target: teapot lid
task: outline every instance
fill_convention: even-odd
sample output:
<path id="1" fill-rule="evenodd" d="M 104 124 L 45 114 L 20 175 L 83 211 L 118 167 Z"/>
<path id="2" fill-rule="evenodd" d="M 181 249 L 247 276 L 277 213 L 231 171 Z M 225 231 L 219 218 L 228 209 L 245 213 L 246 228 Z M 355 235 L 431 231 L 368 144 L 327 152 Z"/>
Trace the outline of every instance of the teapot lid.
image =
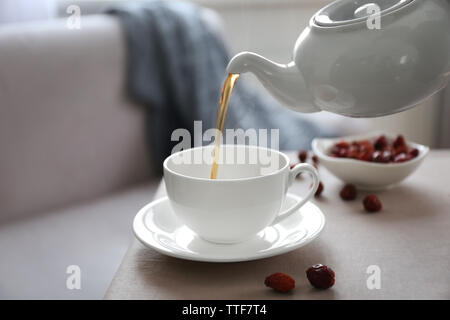
<path id="1" fill-rule="evenodd" d="M 415 0 L 337 0 L 326 6 L 320 10 L 314 15 L 313 20 L 318 26 L 331 27 L 346 25 L 366 20 L 368 16 L 372 15 L 374 12 L 369 9 L 375 5 L 379 8 L 381 14 L 386 14 L 402 7 Z"/>

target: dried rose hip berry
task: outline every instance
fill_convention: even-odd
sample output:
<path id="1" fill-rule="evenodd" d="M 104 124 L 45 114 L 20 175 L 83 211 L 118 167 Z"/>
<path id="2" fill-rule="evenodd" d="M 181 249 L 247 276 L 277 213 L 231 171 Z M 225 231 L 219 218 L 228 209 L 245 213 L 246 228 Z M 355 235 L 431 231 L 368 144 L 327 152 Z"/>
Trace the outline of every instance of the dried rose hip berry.
<path id="1" fill-rule="evenodd" d="M 373 152 L 370 150 L 364 150 L 366 151 L 361 152 L 357 157 L 358 160 L 365 161 L 371 161 L 373 157 Z"/>
<path id="2" fill-rule="evenodd" d="M 355 199 L 357 195 L 357 191 L 356 187 L 352 184 L 347 184 L 341 189 L 340 193 L 340 197 L 344 200 L 353 200 Z"/>
<path id="3" fill-rule="evenodd" d="M 394 148 L 393 150 L 394 156 L 396 156 L 403 153 L 408 153 L 408 147 L 406 146 L 402 146 L 400 147 Z"/>
<path id="4" fill-rule="evenodd" d="M 419 150 L 416 148 L 414 148 L 409 151 L 409 155 L 413 157 L 414 158 L 418 156 L 419 154 Z"/>
<path id="5" fill-rule="evenodd" d="M 373 162 L 384 163 L 389 163 L 391 160 L 391 156 L 392 158 L 391 152 L 388 150 L 384 150 L 386 151 L 376 151 L 373 153 L 372 160 Z"/>
<path id="6" fill-rule="evenodd" d="M 319 163 L 319 159 L 317 155 L 313 155 L 312 158 L 312 160 L 314 164 L 318 164 Z"/>
<path id="7" fill-rule="evenodd" d="M 337 153 L 337 157 L 345 158 L 348 157 L 349 150 L 347 149 L 339 149 L 339 151 Z"/>
<path id="8" fill-rule="evenodd" d="M 345 141 L 341 141 L 337 143 L 336 144 L 335 146 L 340 149 L 347 148 L 351 147 L 349 146 L 351 145 L 347 142 Z"/>
<path id="9" fill-rule="evenodd" d="M 315 197 L 317 197 L 321 196 L 322 193 L 324 188 L 323 185 L 323 184 L 320 180 L 319 185 L 315 193 Z"/>
<path id="10" fill-rule="evenodd" d="M 403 136 L 402 135 L 398 135 L 396 139 L 394 140 L 393 145 L 393 146 L 395 149 L 406 146 L 406 142 Z"/>
<path id="11" fill-rule="evenodd" d="M 401 154 L 396 155 L 394 159 L 394 162 L 397 163 L 405 162 L 411 160 L 413 157 L 409 154 L 403 153 L 399 153 Z"/>
<path id="12" fill-rule="evenodd" d="M 381 210 L 382 208 L 382 204 L 380 200 L 375 195 L 371 194 L 369 195 L 368 195 L 364 198 L 363 203 L 364 207 L 367 212 L 376 212 Z"/>
<path id="13" fill-rule="evenodd" d="M 282 273 L 278 272 L 266 277 L 265 282 L 264 282 L 266 286 L 271 288 L 279 292 L 285 293 L 295 288 L 295 280 L 291 277 L 289 275 Z"/>
<path id="14" fill-rule="evenodd" d="M 397 155 L 401 153 L 407 153 L 408 151 L 408 147 L 404 138 L 402 135 L 399 135 L 394 141 L 392 145 L 393 146 L 395 155 Z"/>
<path id="15" fill-rule="evenodd" d="M 357 159 L 359 154 L 359 152 L 358 147 L 354 146 L 352 146 L 348 149 L 347 156 L 349 158 Z"/>
<path id="16" fill-rule="evenodd" d="M 374 148 L 377 150 L 383 150 L 388 146 L 388 142 L 385 136 L 384 135 L 380 135 L 375 141 L 374 144 Z"/>
<path id="17" fill-rule="evenodd" d="M 298 157 L 298 158 L 302 163 L 306 161 L 307 157 L 308 154 L 306 150 L 301 150 L 300 152 L 299 150 Z"/>
<path id="18" fill-rule="evenodd" d="M 333 270 L 325 265 L 320 264 L 316 264 L 306 270 L 306 274 L 308 279 L 312 286 L 319 289 L 327 289 L 333 286 L 335 282 L 335 274 Z"/>
<path id="19" fill-rule="evenodd" d="M 359 149 L 362 151 L 368 151 L 372 152 L 374 151 L 374 147 L 370 141 L 368 140 L 362 140 L 358 142 L 359 146 Z"/>

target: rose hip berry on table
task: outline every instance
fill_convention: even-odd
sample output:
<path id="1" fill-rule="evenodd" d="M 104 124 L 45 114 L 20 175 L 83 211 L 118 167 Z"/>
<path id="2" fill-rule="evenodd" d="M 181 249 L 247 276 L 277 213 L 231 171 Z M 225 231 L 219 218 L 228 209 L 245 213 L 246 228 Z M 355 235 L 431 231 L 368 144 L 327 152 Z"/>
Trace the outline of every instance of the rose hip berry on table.
<path id="1" fill-rule="evenodd" d="M 381 202 L 376 195 L 370 194 L 364 198 L 363 203 L 364 207 L 367 212 L 377 212 L 381 210 L 382 208 L 382 204 Z"/>
<path id="2" fill-rule="evenodd" d="M 308 279 L 312 286 L 319 289 L 327 289 L 333 286 L 335 282 L 335 274 L 333 270 L 329 267 L 325 265 L 320 264 L 316 264 L 306 270 L 306 274 Z"/>
<path id="3" fill-rule="evenodd" d="M 313 163 L 317 165 L 319 163 L 319 159 L 317 155 L 313 155 L 311 159 L 312 159 Z"/>
<path id="4" fill-rule="evenodd" d="M 290 276 L 284 273 L 278 272 L 266 277 L 264 284 L 266 285 L 266 286 L 271 288 L 278 292 L 285 293 L 290 291 L 295 288 L 295 280 Z"/>
<path id="5" fill-rule="evenodd" d="M 340 196 L 343 200 L 348 201 L 356 199 L 357 195 L 357 191 L 356 187 L 352 184 L 347 184 L 341 189 L 340 194 Z"/>
<path id="6" fill-rule="evenodd" d="M 298 154 L 298 158 L 301 163 L 307 162 L 306 161 L 308 155 L 308 152 L 305 150 L 300 150 Z"/>
<path id="7" fill-rule="evenodd" d="M 391 143 L 384 134 L 371 141 L 366 139 L 365 140 L 351 141 L 352 142 L 342 141 L 338 142 L 331 147 L 330 155 L 334 157 L 343 158 L 349 158 L 363 161 L 381 163 L 399 163 L 411 160 L 419 155 L 419 150 L 415 148 L 410 148 L 407 144 L 405 139 L 402 135 L 398 135 Z"/>

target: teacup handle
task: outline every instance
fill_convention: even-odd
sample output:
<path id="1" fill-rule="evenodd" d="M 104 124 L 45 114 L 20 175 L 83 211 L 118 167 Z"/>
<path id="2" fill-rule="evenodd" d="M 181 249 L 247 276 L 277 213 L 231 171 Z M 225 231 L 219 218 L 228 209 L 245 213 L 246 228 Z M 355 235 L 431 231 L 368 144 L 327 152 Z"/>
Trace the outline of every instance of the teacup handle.
<path id="1" fill-rule="evenodd" d="M 313 181 L 313 185 L 305 197 L 290 208 L 281 213 L 280 212 L 271 224 L 277 224 L 291 215 L 299 209 L 312 197 L 313 197 L 319 185 L 319 178 L 317 170 L 311 165 L 304 163 L 295 165 L 292 169 L 290 169 L 287 188 L 289 188 L 293 183 L 298 175 L 302 172 L 307 172 L 311 174 Z"/>

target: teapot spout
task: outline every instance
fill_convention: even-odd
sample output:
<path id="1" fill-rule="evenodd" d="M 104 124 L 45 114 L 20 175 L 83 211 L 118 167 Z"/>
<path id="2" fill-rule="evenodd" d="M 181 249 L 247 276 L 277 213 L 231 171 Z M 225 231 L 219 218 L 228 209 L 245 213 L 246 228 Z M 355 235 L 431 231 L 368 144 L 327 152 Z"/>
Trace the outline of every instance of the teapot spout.
<path id="1" fill-rule="evenodd" d="M 311 93 L 307 90 L 305 81 L 300 71 L 295 64 L 295 62 L 291 62 L 287 64 L 279 64 L 271 61 L 257 54 L 249 52 L 242 52 L 232 58 L 227 67 L 227 72 L 238 74 L 249 72 L 253 73 L 268 91 L 279 101 L 295 111 L 307 113 L 320 111 L 320 109 L 314 105 Z"/>

